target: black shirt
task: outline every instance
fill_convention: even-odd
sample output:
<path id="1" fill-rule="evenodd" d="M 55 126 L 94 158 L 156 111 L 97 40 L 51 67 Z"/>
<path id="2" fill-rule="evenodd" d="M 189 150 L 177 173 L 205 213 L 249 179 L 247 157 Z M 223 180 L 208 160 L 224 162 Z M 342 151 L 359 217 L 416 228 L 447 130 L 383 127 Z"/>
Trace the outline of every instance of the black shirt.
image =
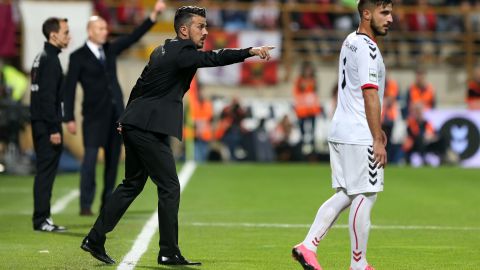
<path id="1" fill-rule="evenodd" d="M 63 77 L 63 71 L 58 56 L 61 50 L 48 42 L 45 41 L 44 50 L 36 56 L 31 72 L 31 100 L 30 109 L 32 122 L 35 121 L 42 121 L 46 123 L 49 134 L 53 134 L 59 132 L 61 127 L 62 114 L 61 105 L 61 92 Z"/>

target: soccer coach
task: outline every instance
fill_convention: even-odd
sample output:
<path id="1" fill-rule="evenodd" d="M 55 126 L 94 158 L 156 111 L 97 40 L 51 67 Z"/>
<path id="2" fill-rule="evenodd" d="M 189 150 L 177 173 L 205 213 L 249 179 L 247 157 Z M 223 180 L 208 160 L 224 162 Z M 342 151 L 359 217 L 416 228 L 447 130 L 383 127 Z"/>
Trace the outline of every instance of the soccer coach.
<path id="1" fill-rule="evenodd" d="M 169 144 L 169 135 L 182 139 L 183 111 L 183 99 L 198 68 L 220 66 L 241 62 L 247 58 L 256 55 L 263 59 L 269 60 L 271 47 L 266 46 L 242 49 L 226 49 L 205 52 L 199 51 L 203 46 L 208 34 L 206 22 L 205 8 L 190 6 L 183 6 L 176 11 L 174 25 L 177 37 L 171 40 L 166 40 L 164 45 L 155 49 L 132 91 L 126 108 L 119 120 L 121 132 L 123 136 L 126 151 L 125 178 L 110 197 L 89 233 L 82 242 L 81 248 L 89 252 L 96 258 L 108 264 L 116 263 L 107 254 L 104 247 L 107 232 L 111 232 L 129 206 L 142 190 L 149 175 L 156 185 L 158 192 L 158 213 L 160 237 L 158 263 L 164 265 L 199 265 L 200 263 L 187 261 L 182 255 L 178 243 L 178 213 L 180 197 L 180 186 L 172 153 Z"/>

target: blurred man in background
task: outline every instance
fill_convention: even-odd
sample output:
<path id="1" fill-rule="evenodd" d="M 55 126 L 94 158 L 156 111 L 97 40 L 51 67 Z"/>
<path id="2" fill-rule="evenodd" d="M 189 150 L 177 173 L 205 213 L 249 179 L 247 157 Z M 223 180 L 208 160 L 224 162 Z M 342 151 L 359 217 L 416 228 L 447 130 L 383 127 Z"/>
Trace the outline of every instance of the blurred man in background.
<path id="1" fill-rule="evenodd" d="M 61 90 L 63 79 L 63 71 L 58 56 L 62 49 L 67 47 L 70 41 L 69 29 L 67 19 L 57 18 L 49 18 L 43 24 L 42 29 L 43 33 L 47 40 L 44 46 L 44 50 L 36 56 L 31 72 L 31 103 L 30 107 L 32 131 L 35 152 L 36 154 L 36 167 L 37 171 L 34 181 L 34 202 L 33 225 L 34 230 L 50 232 L 58 232 L 65 231 L 66 227 L 55 225 L 50 217 L 50 203 L 53 184 L 56 174 L 62 149 L 62 128 L 61 124 L 62 116 L 61 107 L 62 94 Z"/>
<path id="2" fill-rule="evenodd" d="M 121 138 L 116 132 L 116 122 L 124 109 L 123 95 L 118 81 L 116 64 L 117 56 L 136 42 L 155 24 L 160 8 L 159 0 L 148 18 L 130 34 L 119 38 L 112 42 L 107 42 L 108 32 L 108 27 L 106 22 L 103 18 L 96 16 L 91 17 L 87 25 L 88 39 L 84 46 L 71 53 L 65 91 L 65 115 L 64 120 L 67 124 L 67 131 L 76 135 L 77 125 L 74 115 L 75 94 L 77 82 L 81 84 L 84 94 L 82 111 L 83 117 L 83 136 L 84 154 L 80 178 L 80 215 L 89 216 L 93 215 L 91 208 L 95 196 L 96 186 L 95 180 L 97 159 L 99 148 L 103 148 L 105 156 L 104 187 L 102 194 L 101 209 L 114 188 L 117 175 L 118 164 L 121 152 Z"/>
<path id="3" fill-rule="evenodd" d="M 406 108 L 403 109 L 403 117 L 406 119 L 411 111 L 413 104 L 419 102 L 423 103 L 424 110 L 428 110 L 432 109 L 436 107 L 436 95 L 435 90 L 432 84 L 427 81 L 426 76 L 426 70 L 420 66 L 415 73 L 415 82 L 411 84 L 407 91 L 406 102 Z"/>
<path id="4" fill-rule="evenodd" d="M 320 103 L 317 92 L 318 90 L 318 86 L 315 68 L 311 62 L 303 62 L 301 66 L 301 71 L 297 79 L 296 79 L 293 91 L 295 112 L 297 116 L 302 138 L 303 154 L 309 154 L 314 151 L 315 141 L 315 137 L 316 117 L 321 111 Z"/>
<path id="5" fill-rule="evenodd" d="M 418 102 L 413 104 L 407 121 L 407 137 L 404 142 L 402 147 L 406 155 L 406 161 L 414 167 L 419 167 L 426 163 L 432 166 L 436 167 L 440 165 L 441 159 L 445 153 L 446 149 L 445 144 L 441 138 L 436 132 L 432 124 L 424 118 L 424 105 L 422 102 Z"/>

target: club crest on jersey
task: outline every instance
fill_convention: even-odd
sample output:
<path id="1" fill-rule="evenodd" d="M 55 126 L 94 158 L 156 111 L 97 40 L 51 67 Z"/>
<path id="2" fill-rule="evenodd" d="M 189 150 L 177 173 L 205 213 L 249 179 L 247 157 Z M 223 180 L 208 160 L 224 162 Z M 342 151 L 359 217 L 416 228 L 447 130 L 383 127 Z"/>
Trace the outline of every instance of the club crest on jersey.
<path id="1" fill-rule="evenodd" d="M 369 81 L 372 82 L 377 83 L 378 81 L 378 79 L 377 70 L 373 68 L 369 68 Z"/>

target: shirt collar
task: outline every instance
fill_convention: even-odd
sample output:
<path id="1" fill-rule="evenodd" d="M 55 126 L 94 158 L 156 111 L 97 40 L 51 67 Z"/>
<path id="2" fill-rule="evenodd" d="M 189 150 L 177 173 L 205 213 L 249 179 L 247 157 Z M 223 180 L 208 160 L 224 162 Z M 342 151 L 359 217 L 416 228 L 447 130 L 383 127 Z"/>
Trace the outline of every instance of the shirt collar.
<path id="1" fill-rule="evenodd" d="M 44 47 L 44 49 L 48 52 L 54 53 L 58 55 L 61 51 L 61 49 L 48 42 L 45 42 Z"/>
<path id="2" fill-rule="evenodd" d="M 98 45 L 89 40 L 87 40 L 86 43 L 87 46 L 94 55 L 98 58 L 100 57 L 100 55 L 99 48 L 103 46 L 98 46 Z"/>
<path id="3" fill-rule="evenodd" d="M 377 44 L 376 40 L 365 33 L 359 32 L 357 29 L 356 34 L 358 35 L 362 35 L 367 37 L 376 44 Z"/>

